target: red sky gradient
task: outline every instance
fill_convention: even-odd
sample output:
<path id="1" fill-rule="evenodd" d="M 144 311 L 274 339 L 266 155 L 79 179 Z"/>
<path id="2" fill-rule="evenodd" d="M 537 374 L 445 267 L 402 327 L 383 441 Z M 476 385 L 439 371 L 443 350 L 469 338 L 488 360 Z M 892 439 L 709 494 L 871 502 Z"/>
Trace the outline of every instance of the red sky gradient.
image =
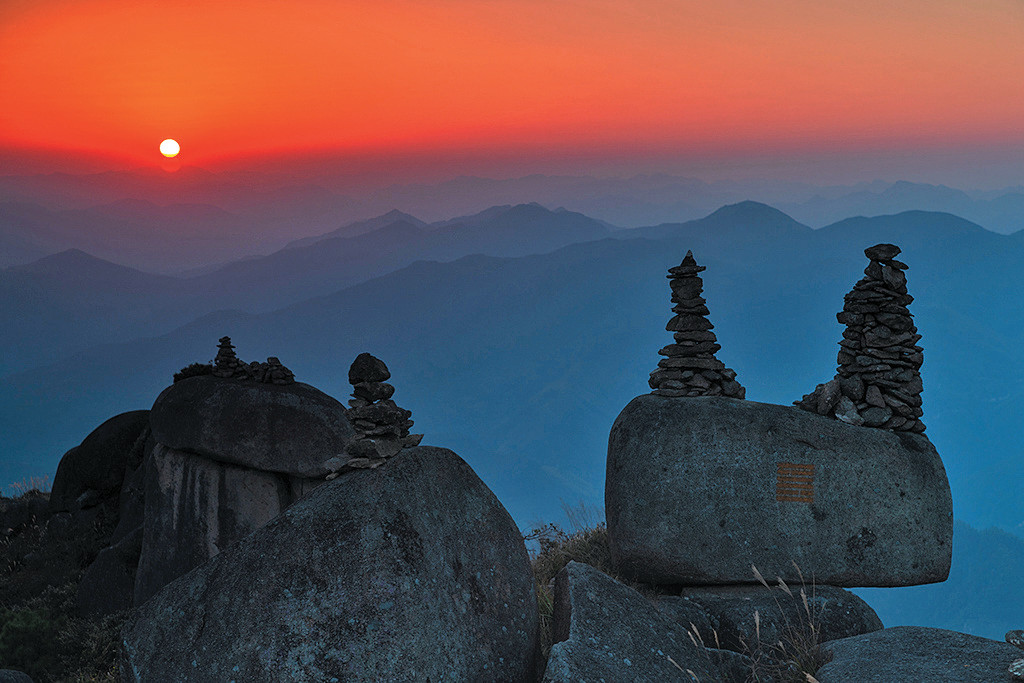
<path id="1" fill-rule="evenodd" d="M 855 3 L 814 0 L 395 0 L 236 0 L 140 2 L 136 0 L 4 0 L 0 5 L 0 147 L 91 149 L 158 163 L 157 145 L 165 136 L 180 140 L 183 160 L 202 164 L 234 155 L 332 149 L 348 152 L 523 149 L 532 154 L 794 153 L 813 148 L 840 150 L 996 147 L 1024 144 L 1024 3 L 1020 0 L 861 0 Z"/>

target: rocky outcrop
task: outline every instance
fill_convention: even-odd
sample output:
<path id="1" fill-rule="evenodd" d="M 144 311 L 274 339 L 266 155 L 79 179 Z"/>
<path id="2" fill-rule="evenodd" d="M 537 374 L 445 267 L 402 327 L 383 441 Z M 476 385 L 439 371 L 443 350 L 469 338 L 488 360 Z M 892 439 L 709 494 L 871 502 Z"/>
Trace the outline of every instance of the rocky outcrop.
<path id="1" fill-rule="evenodd" d="M 1019 651 L 1009 644 L 976 636 L 934 628 L 900 626 L 824 643 L 824 650 L 832 655 L 832 660 L 820 668 L 815 676 L 820 683 L 890 683 L 894 681 L 942 681 L 946 683 L 993 683 L 1007 680 L 1007 664 Z"/>
<path id="2" fill-rule="evenodd" d="M 684 626 L 662 614 L 639 593 L 587 564 L 570 562 L 556 575 L 552 624 L 553 643 L 543 679 L 544 683 L 568 683 L 576 681 L 704 681 L 721 680 L 719 655 L 693 641 Z"/>
<path id="3" fill-rule="evenodd" d="M 532 681 L 539 647 L 536 597 L 530 563 L 518 528 L 497 499 L 461 458 L 444 448 L 418 447 L 400 451 L 384 467 L 350 470 L 319 487 L 263 527 L 168 586 L 136 611 L 122 633 L 120 669 L 123 680 L 225 681 L 230 680 L 376 680 L 399 681 L 483 680 Z"/>
<path id="4" fill-rule="evenodd" d="M 301 383 L 281 385 L 226 380 L 215 376 L 201 376 L 185 379 L 165 389 L 155 401 L 150 420 L 155 441 L 173 449 L 191 452 L 211 460 L 258 470 L 311 478 L 323 477 L 330 471 L 322 464 L 328 457 L 344 454 L 346 442 L 355 434 L 345 415 L 345 408 L 340 402 L 309 385 Z"/>
<path id="5" fill-rule="evenodd" d="M 156 400 L 149 419 L 155 444 L 144 465 L 144 532 L 134 591 L 134 604 L 140 605 L 170 581 L 188 572 L 272 519 L 319 484 L 331 470 L 324 463 L 330 459 L 346 462 L 345 445 L 354 432 L 340 403 L 306 383 L 264 383 L 211 375 L 186 378 L 165 389 Z M 218 357 L 223 368 L 234 367 L 224 345 Z"/>
<path id="6" fill-rule="evenodd" d="M 921 339 L 907 306 L 914 300 L 907 292 L 905 271 L 908 266 L 895 258 L 902 250 L 893 244 L 879 244 L 864 250 L 869 262 L 864 276 L 846 296 L 843 311 L 837 314 L 838 321 L 846 325 L 837 359 L 839 366 L 835 377 L 795 403 L 800 408 L 852 424 L 898 431 L 924 432 L 921 392 L 923 388 L 919 371 L 923 361 L 922 348 L 916 344 Z"/>
<path id="7" fill-rule="evenodd" d="M 84 573 L 77 589 L 76 606 L 79 616 L 87 618 L 97 617 L 132 608 L 137 569 L 142 547 L 143 528 L 140 526 L 114 544 L 103 549 Z"/>
<path id="8" fill-rule="evenodd" d="M 611 559 L 622 576 L 647 583 L 692 585 L 753 583 L 752 563 L 768 577 L 779 576 L 792 585 L 800 581 L 792 563 L 822 586 L 900 586 L 945 581 L 951 564 L 952 504 L 948 481 L 940 457 L 925 436 L 857 427 L 788 407 L 718 397 L 670 398 L 647 394 L 635 398 L 616 419 L 609 438 L 605 501 Z"/>
<path id="9" fill-rule="evenodd" d="M 127 459 L 141 432 L 146 428 L 149 418 L 149 410 L 139 410 L 120 414 L 107 420 L 89 434 L 80 445 L 68 451 L 61 459 L 54 478 L 49 505 L 51 512 L 76 511 L 116 497 L 120 490 L 125 474 Z"/>
<path id="10" fill-rule="evenodd" d="M 295 383 L 294 374 L 289 369 L 285 367 L 277 357 L 269 357 L 265 363 L 254 361 L 247 364 L 239 359 L 236 355 L 230 337 L 225 336 L 219 339 L 218 352 L 213 363 L 212 374 L 217 377 L 225 379 L 250 380 L 259 383 L 282 385 Z"/>
<path id="11" fill-rule="evenodd" d="M 7 669 L 2 669 L 0 672 L 0 683 L 33 683 L 31 677 L 24 673 L 19 671 Z"/>
<path id="12" fill-rule="evenodd" d="M 820 585 L 787 587 L 791 594 L 786 596 L 781 588 L 771 589 L 761 585 L 745 586 L 683 587 L 678 596 L 661 596 L 656 604 L 659 610 L 682 624 L 690 623 L 683 620 L 691 610 L 705 615 L 703 621 L 709 622 L 707 630 L 700 631 L 708 641 L 712 632 L 717 635 L 716 646 L 737 652 L 744 652 L 744 644 L 753 648 L 758 642 L 772 644 L 787 637 L 788 633 L 806 631 L 812 623 L 823 642 L 883 629 L 883 624 L 870 606 L 853 593 L 834 586 Z"/>
<path id="13" fill-rule="evenodd" d="M 745 389 L 735 380 L 736 374 L 715 357 L 715 352 L 721 348 L 707 318 L 709 311 L 702 295 L 703 283 L 698 274 L 707 268 L 697 265 L 691 251 L 688 251 L 681 264 L 668 270 L 675 316 L 666 324 L 666 330 L 674 332 L 674 343 L 660 349 L 659 354 L 667 357 L 658 362 L 658 369 L 652 372 L 649 382 L 654 394 L 662 396 L 712 396 L 721 395 L 744 399 Z"/>
<path id="14" fill-rule="evenodd" d="M 1016 681 L 1024 680 L 1024 657 L 1013 661 L 1008 668 L 1008 672 L 1011 680 Z M 1005 636 L 1006 642 L 1013 645 L 1018 648 L 1024 649 L 1024 630 L 1014 630 L 1009 632 Z"/>

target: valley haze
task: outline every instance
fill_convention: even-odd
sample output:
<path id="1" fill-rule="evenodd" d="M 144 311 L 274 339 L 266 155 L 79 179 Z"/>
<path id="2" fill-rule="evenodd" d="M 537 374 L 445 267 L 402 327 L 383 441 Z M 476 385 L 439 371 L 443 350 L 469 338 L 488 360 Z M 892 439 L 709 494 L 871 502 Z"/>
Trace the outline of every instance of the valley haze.
<path id="1" fill-rule="evenodd" d="M 535 175 L 513 178 L 461 177 L 356 190 L 325 181 L 291 182 L 185 167 L 173 174 L 133 171 L 0 176 L 0 430 L 6 437 L 0 480 L 10 483 L 53 473 L 62 454 L 103 420 L 122 411 L 147 408 L 181 367 L 213 358 L 218 337 L 229 335 L 246 361 L 278 356 L 303 381 L 344 401 L 348 363 L 365 350 L 388 361 L 400 404 L 411 409 L 426 443 L 456 450 L 493 490 L 523 531 L 552 520 L 567 527 L 563 504 L 601 508 L 608 432 L 616 415 L 634 396 L 649 391 L 646 380 L 668 338 L 669 291 L 663 274 L 691 248 L 704 266 L 705 292 L 724 362 L 736 370 L 750 400 L 788 405 L 832 377 L 841 329 L 834 316 L 864 266 L 863 248 L 883 241 L 901 245 L 923 348 L 924 420 L 949 475 L 957 523 L 953 570 L 946 583 L 909 589 L 861 589 L 887 626 L 902 623 L 940 626 L 997 638 L 1014 625 L 1008 606 L 1020 592 L 1012 568 L 1024 562 L 1024 456 L 1017 429 L 1024 379 L 1015 355 L 1024 307 L 1017 294 L 1024 286 L 1024 188 L 973 190 L 902 181 L 825 186 L 782 180 L 708 182 L 669 174 L 617 177 Z M 936 611 L 936 595 L 951 607 Z"/>

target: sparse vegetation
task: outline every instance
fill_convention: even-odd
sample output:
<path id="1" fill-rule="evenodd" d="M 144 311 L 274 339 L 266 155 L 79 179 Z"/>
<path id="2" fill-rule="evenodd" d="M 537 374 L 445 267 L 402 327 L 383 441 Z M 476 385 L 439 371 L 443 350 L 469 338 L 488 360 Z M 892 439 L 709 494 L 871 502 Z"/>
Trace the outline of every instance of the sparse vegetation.
<path id="1" fill-rule="evenodd" d="M 111 683 L 117 680 L 116 655 L 119 631 L 129 614 L 125 612 L 94 620 L 78 618 L 75 607 L 77 589 L 84 571 L 94 559 L 113 531 L 115 521 L 100 514 L 90 523 L 76 525 L 66 514 L 44 521 L 33 516 L 14 527 L 0 528 L 0 666 L 25 671 L 35 682 Z M 2 499 L 4 511 L 40 497 L 48 499 L 48 492 L 39 490 L 49 482 L 44 478 L 9 486 L 20 493 L 18 497 Z"/>
<path id="2" fill-rule="evenodd" d="M 184 379 L 195 376 L 210 375 L 214 372 L 212 363 L 200 363 L 196 362 L 184 367 L 178 372 L 173 375 L 173 383 L 176 383 Z"/>
<path id="3" fill-rule="evenodd" d="M 623 579 L 612 569 L 606 524 L 600 520 L 604 513 L 589 510 L 583 505 L 572 509 L 562 504 L 573 530 L 568 533 L 555 524 L 538 525 L 525 535 L 537 588 L 537 598 L 540 617 L 542 655 L 547 660 L 552 647 L 553 579 L 570 561 L 586 563 L 633 588 L 649 599 L 660 595 L 656 587 Z M 762 642 L 760 636 L 760 614 L 754 613 L 757 634 L 754 643 L 744 643 L 744 653 L 753 663 L 747 683 L 817 683 L 814 674 L 828 659 L 821 648 L 820 615 L 813 602 L 813 583 L 810 589 L 810 596 L 798 566 L 802 586 L 796 595 L 780 578 L 777 588 L 791 599 L 799 601 L 801 609 L 797 623 L 791 623 L 777 600 L 783 617 L 778 640 L 772 643 Z M 692 625 L 687 634 L 695 645 L 719 649 L 717 632 L 710 634 L 710 643 Z M 752 564 L 755 578 L 767 588 L 771 588 Z"/>

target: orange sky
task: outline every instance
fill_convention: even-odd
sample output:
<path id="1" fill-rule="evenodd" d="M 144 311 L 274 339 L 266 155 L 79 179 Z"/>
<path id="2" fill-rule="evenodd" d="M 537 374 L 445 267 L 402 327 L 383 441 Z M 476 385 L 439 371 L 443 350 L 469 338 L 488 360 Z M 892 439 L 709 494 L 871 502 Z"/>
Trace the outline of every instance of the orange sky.
<path id="1" fill-rule="evenodd" d="M 522 148 L 541 154 L 555 150 L 791 151 L 822 146 L 839 149 L 1024 143 L 1024 2 L 1020 0 L 877 0 L 714 0 L 212 0 L 2 0 L 0 12 L 0 146 L 82 148 L 156 160 L 159 140 L 172 136 L 182 143 L 183 157 L 199 163 L 231 155 L 304 149 L 391 150 Z"/>

